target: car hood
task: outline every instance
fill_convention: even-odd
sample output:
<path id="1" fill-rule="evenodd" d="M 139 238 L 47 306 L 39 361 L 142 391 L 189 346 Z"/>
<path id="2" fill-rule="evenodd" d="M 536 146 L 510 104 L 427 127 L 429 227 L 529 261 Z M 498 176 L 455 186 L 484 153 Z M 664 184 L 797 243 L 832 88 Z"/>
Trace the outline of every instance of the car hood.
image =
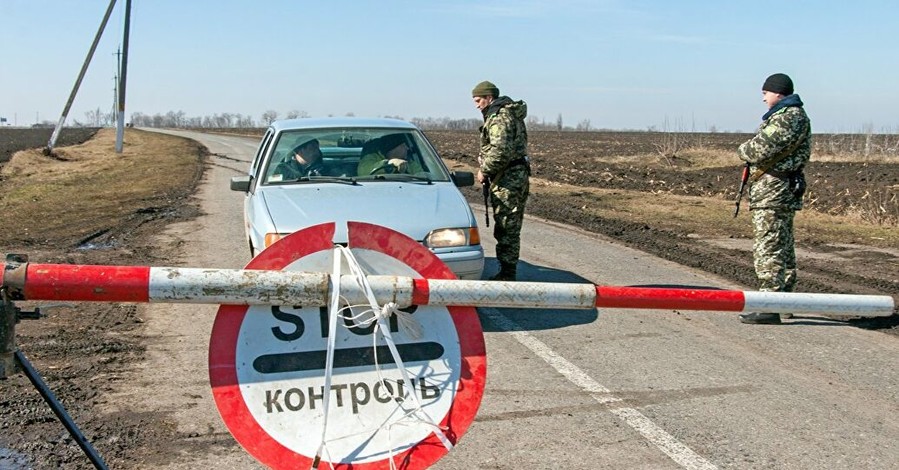
<path id="1" fill-rule="evenodd" d="M 260 192 L 275 229 L 278 233 L 290 233 L 309 226 L 327 222 L 337 222 L 334 242 L 345 243 L 347 239 L 346 221 L 361 221 L 384 226 L 400 232 L 420 241 L 432 230 L 439 228 L 472 226 L 474 222 L 470 207 L 452 183 L 439 182 L 434 184 L 380 181 L 376 182 L 361 182 L 357 185 L 335 184 L 299 184 L 260 188 Z"/>

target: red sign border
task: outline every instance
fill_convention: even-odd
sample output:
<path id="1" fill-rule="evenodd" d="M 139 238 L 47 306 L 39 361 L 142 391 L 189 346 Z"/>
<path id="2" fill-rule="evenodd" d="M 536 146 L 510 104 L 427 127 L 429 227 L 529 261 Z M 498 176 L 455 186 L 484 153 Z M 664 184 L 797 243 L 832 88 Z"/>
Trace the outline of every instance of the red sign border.
<path id="1" fill-rule="evenodd" d="M 236 360 L 236 346 L 241 325 L 249 306 L 224 305 L 219 308 L 213 326 L 209 349 L 209 374 L 215 402 L 224 422 L 236 440 L 257 460 L 273 468 L 294 468 L 311 466 L 312 458 L 294 452 L 273 439 L 254 418 L 243 399 L 237 377 Z M 444 427 L 447 438 L 455 445 L 473 421 L 481 402 L 486 380 L 486 353 L 483 333 L 475 307 L 448 307 L 460 341 L 461 366 L 459 387 L 450 410 L 440 424 Z M 360 222 L 348 222 L 349 246 L 381 252 L 403 262 L 427 279 L 456 279 L 455 275 L 430 251 L 414 240 L 402 234 L 381 226 Z M 247 264 L 246 269 L 282 269 L 294 261 L 312 253 L 332 248 L 336 224 L 332 222 L 309 227 L 289 235 L 265 250 Z M 446 454 L 447 450 L 437 436 L 431 432 L 426 438 L 394 457 L 400 468 L 411 469 L 426 468 Z M 389 467 L 388 459 L 373 462 L 343 464 L 335 463 L 333 467 L 357 470 L 371 470 Z"/>

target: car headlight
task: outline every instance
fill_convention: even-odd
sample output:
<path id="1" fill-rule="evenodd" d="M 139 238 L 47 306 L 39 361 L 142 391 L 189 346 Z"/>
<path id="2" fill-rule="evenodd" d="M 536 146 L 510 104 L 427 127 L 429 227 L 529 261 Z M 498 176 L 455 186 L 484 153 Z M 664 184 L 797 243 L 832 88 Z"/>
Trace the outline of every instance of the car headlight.
<path id="1" fill-rule="evenodd" d="M 425 245 L 431 248 L 439 248 L 456 247 L 474 245 L 480 245 L 480 240 L 478 230 L 475 226 L 470 228 L 450 228 L 434 230 L 427 235 L 424 241 Z"/>
<path id="2" fill-rule="evenodd" d="M 265 234 L 264 241 L 264 248 L 267 248 L 289 234 L 283 233 L 274 233 L 270 232 Z"/>

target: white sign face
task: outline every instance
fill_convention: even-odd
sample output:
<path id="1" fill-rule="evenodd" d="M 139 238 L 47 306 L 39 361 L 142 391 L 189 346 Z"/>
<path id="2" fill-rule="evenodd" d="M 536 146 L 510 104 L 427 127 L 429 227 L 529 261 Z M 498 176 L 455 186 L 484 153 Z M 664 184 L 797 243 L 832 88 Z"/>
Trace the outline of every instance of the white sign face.
<path id="1" fill-rule="evenodd" d="M 419 306 L 406 309 L 421 326 L 421 338 L 413 338 L 393 315 L 387 322 L 411 383 L 405 383 L 383 338 L 374 344 L 374 324 L 358 324 L 373 317 L 367 306 L 361 306 L 344 313 L 345 318 L 361 315 L 357 320 L 338 318 L 331 386 L 326 447 L 330 461 L 362 463 L 382 459 L 406 450 L 432 433 L 434 429 L 413 416 L 404 416 L 416 408 L 416 401 L 408 394 L 415 393 L 425 411 L 437 424 L 451 409 L 461 368 L 459 341 L 452 319 L 446 307 Z M 236 356 L 245 360 L 237 364 L 237 375 L 242 396 L 250 412 L 265 432 L 284 446 L 300 454 L 311 456 L 318 450 L 324 418 L 323 407 L 325 363 L 328 340 L 328 307 L 301 307 L 254 306 L 249 308 L 239 331 Z M 390 266 L 389 273 L 406 276 L 416 276 L 415 272 L 397 260 L 375 251 L 353 250 L 362 266 Z M 333 264 L 333 249 L 312 254 L 290 264 L 285 271 L 322 271 Z M 406 397 L 400 404 L 392 396 L 399 392 Z"/>
<path id="2" fill-rule="evenodd" d="M 260 306 L 222 305 L 217 314 L 210 341 L 209 360 L 210 381 L 218 410 L 232 435 L 254 457 L 270 468 L 308 468 L 313 465 L 325 430 L 325 443 L 319 468 L 366 470 L 389 468 L 392 461 L 409 470 L 429 467 L 456 443 L 474 419 L 483 394 L 486 372 L 483 333 L 474 307 L 412 306 L 382 321 L 387 326 L 407 376 L 402 373 L 381 332 L 376 332 L 368 306 L 352 306 L 337 318 L 330 386 L 325 390 L 325 366 L 329 340 L 329 314 L 326 306 Z M 413 239 L 386 228 L 359 222 L 348 222 L 350 248 L 365 273 L 452 280 L 453 274 L 436 256 Z M 333 243 L 334 224 L 322 224 L 297 231 L 269 247 L 247 265 L 247 269 L 271 269 L 331 273 L 335 254 Z M 345 261 L 340 274 L 351 273 Z M 329 402 L 325 429 L 325 396 Z"/>

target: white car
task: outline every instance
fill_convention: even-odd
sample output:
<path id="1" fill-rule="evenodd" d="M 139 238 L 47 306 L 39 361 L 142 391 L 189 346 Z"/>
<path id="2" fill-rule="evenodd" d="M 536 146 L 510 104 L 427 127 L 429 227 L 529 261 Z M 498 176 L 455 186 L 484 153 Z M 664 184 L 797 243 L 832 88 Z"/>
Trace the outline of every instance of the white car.
<path id="1" fill-rule="evenodd" d="M 360 221 L 388 227 L 415 239 L 431 250 L 461 279 L 480 279 L 485 263 L 475 215 L 458 188 L 475 184 L 472 172 L 449 171 L 423 133 L 409 122 L 392 119 L 337 118 L 304 119 L 274 121 L 264 134 L 247 175 L 232 177 L 230 185 L 232 190 L 245 192 L 244 219 L 248 243 L 253 256 L 284 236 L 302 228 L 326 222 L 336 222 L 335 243 L 347 244 L 347 221 Z M 303 175 L 286 171 L 283 164 L 295 158 L 295 151 L 315 140 L 321 157 L 314 170 Z M 384 156 L 388 151 L 396 153 L 396 149 L 384 149 L 385 143 L 406 145 L 404 163 L 397 165 L 395 158 Z M 360 167 L 360 159 L 367 155 L 366 162 Z M 357 174 L 361 167 L 366 174 Z"/>

